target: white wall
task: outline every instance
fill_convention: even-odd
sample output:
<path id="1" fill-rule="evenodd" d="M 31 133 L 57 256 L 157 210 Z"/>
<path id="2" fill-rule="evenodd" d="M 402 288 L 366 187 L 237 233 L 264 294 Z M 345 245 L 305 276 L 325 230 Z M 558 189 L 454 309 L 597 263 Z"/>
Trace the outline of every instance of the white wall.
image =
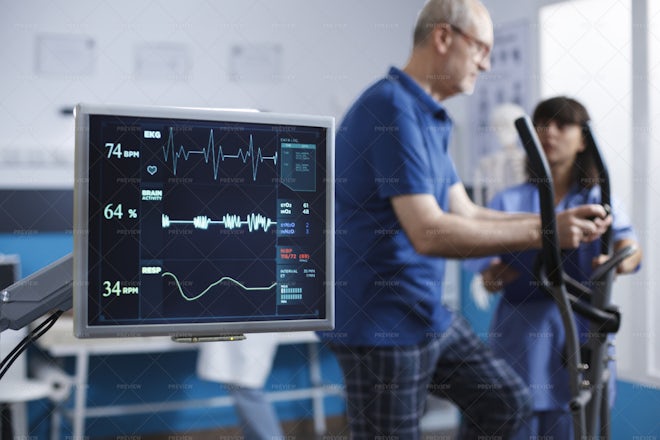
<path id="1" fill-rule="evenodd" d="M 130 0 L 97 1 L 75 0 L 0 0 L 0 63 L 0 182 L 0 186 L 69 186 L 72 181 L 70 170 L 74 137 L 72 118 L 59 112 L 82 102 L 215 107 L 248 107 L 287 113 L 327 114 L 339 118 L 358 92 L 374 79 L 386 73 L 389 65 L 403 66 L 408 56 L 416 14 L 424 1 L 374 0 L 337 0 L 330 2 L 291 0 L 266 1 L 197 0 L 137 2 Z M 142 49 L 163 44 L 185 56 L 172 59 L 147 59 L 147 66 L 138 64 L 151 55 Z M 40 42 L 58 42 L 64 36 L 75 41 L 54 52 L 48 43 L 38 58 Z M 76 43 L 90 41 L 77 49 L 91 54 L 90 65 L 77 66 Z M 232 60 L 242 63 L 241 77 L 232 74 Z M 243 56 L 232 57 L 233 47 L 241 47 Z M 266 56 L 253 58 L 249 55 L 260 52 Z M 64 73 L 48 73 L 60 69 Z"/>
<path id="2" fill-rule="evenodd" d="M 660 90 L 660 40 L 655 31 L 660 24 L 660 2 L 652 0 L 640 1 L 633 0 L 634 85 L 633 90 L 633 100 L 640 103 L 633 115 L 633 140 L 635 164 L 633 179 L 636 190 L 634 215 L 641 221 L 645 247 L 644 274 L 636 284 L 633 293 L 637 301 L 636 310 L 644 317 L 643 322 L 634 329 L 638 331 L 636 343 L 645 354 L 644 362 L 642 366 L 647 376 L 651 377 L 656 390 L 660 389 L 660 346 L 658 342 L 660 335 L 660 300 L 658 294 L 657 270 L 660 264 L 660 172 Z M 638 301 L 639 295 L 643 292 L 646 300 Z"/>

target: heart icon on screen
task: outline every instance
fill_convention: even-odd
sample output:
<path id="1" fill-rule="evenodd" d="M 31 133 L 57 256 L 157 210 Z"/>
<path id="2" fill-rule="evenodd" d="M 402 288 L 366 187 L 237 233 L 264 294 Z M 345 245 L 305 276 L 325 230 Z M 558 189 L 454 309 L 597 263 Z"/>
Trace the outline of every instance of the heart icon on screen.
<path id="1" fill-rule="evenodd" d="M 147 165 L 147 172 L 151 175 L 153 176 L 157 171 L 157 166 L 153 165 L 149 165 L 148 167 Z"/>

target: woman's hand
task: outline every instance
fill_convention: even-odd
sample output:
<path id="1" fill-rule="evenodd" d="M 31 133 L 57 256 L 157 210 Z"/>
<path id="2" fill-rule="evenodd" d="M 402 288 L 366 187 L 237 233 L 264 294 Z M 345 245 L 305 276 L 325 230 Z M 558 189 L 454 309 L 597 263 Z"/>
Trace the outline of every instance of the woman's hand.
<path id="1" fill-rule="evenodd" d="M 616 269 L 616 274 L 627 274 L 635 272 L 638 268 L 642 258 L 642 252 L 637 242 L 631 239 L 626 239 L 615 242 L 614 249 L 615 252 L 627 246 L 631 246 L 636 249 L 634 253 L 620 262 Z M 594 259 L 592 263 L 594 268 L 599 266 L 607 261 L 611 257 L 607 255 L 600 255 Z"/>
<path id="2" fill-rule="evenodd" d="M 484 288 L 491 293 L 499 291 L 507 284 L 513 281 L 519 277 L 519 273 L 507 264 L 503 262 L 499 258 L 493 260 L 488 268 L 481 272 Z"/>

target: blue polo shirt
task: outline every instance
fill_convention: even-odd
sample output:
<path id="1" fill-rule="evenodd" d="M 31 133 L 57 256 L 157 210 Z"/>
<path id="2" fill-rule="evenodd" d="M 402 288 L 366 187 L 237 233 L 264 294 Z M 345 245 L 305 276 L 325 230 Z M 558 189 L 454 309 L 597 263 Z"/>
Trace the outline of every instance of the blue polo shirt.
<path id="1" fill-rule="evenodd" d="M 350 108 L 337 131 L 336 144 L 336 324 L 334 332 L 320 333 L 321 338 L 342 344 L 355 346 L 412 345 L 446 330 L 451 321 L 451 313 L 441 303 L 445 264 L 445 259 L 420 255 L 416 252 L 395 216 L 390 200 L 394 196 L 408 194 L 432 194 L 443 210 L 448 211 L 448 189 L 459 181 L 454 164 L 447 151 L 452 122 L 444 108 L 434 100 L 407 74 L 396 68 L 391 68 L 387 76 L 369 87 Z"/>

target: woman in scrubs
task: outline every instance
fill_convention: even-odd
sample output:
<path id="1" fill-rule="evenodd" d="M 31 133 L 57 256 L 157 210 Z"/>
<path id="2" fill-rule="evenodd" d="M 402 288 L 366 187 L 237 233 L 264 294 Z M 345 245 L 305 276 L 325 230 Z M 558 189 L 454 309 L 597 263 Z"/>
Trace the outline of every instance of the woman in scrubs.
<path id="1" fill-rule="evenodd" d="M 489 335 L 489 341 L 497 355 L 507 360 L 526 381 L 533 395 L 534 417 L 517 435 L 516 439 L 542 438 L 573 439 L 572 419 L 568 407 L 570 397 L 567 371 L 563 358 L 565 333 L 558 309 L 551 297 L 539 287 L 534 275 L 534 264 L 539 251 L 527 251 L 502 255 L 494 259 L 483 259 L 467 263 L 468 268 L 481 272 L 484 286 L 490 292 L 502 291 L 502 296 L 496 307 Z M 556 97 L 538 103 L 533 115 L 533 122 L 551 171 L 554 187 L 556 211 L 561 211 L 581 204 L 602 202 L 597 173 L 592 159 L 586 150 L 582 127 L 590 118 L 584 106 L 575 100 L 567 97 Z M 614 198 L 612 205 L 614 250 L 633 245 L 639 250 L 620 263 L 616 270 L 620 274 L 636 272 L 641 260 L 641 254 L 632 225 Z M 532 182 L 527 182 L 499 192 L 489 204 L 492 208 L 510 212 L 538 212 L 540 204 L 537 186 Z M 581 282 L 588 281 L 594 267 L 608 257 L 599 255 L 600 241 L 584 244 L 576 249 L 562 251 L 563 268 L 566 273 Z M 578 316 L 577 322 L 580 333 L 588 332 L 588 322 Z M 613 374 L 610 386 L 614 383 Z"/>

